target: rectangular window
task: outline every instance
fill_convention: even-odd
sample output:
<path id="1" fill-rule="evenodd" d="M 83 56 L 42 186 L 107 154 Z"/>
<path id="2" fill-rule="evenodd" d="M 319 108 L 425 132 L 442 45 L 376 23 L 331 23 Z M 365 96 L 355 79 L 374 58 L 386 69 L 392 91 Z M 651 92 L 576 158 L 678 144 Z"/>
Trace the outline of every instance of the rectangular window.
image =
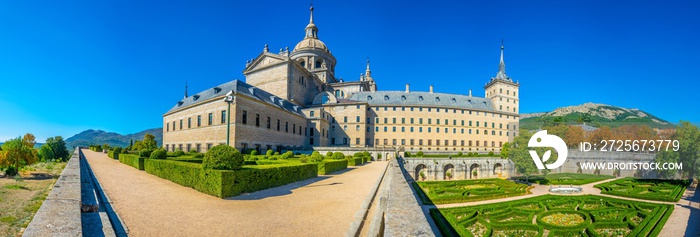
<path id="1" fill-rule="evenodd" d="M 393 107 L 393 111 L 396 111 L 396 107 Z"/>
<path id="2" fill-rule="evenodd" d="M 396 127 L 394 127 L 396 126 L 392 127 L 392 132 L 396 132 Z"/>
<path id="3" fill-rule="evenodd" d="M 427 130 L 428 133 L 432 132 L 431 131 L 431 127 L 428 127 Z"/>
<path id="4" fill-rule="evenodd" d="M 397 145 L 397 139 L 392 139 L 392 145 L 395 145 L 393 146 Z"/>
<path id="5" fill-rule="evenodd" d="M 276 128 L 277 126 L 277 131 L 280 131 L 280 119 L 277 119 L 277 125 Z"/>
<path id="6" fill-rule="evenodd" d="M 356 138 L 355 143 L 357 145 L 361 144 L 360 143 L 360 138 Z"/>
<path id="7" fill-rule="evenodd" d="M 395 124 L 396 124 L 396 118 L 392 118 L 392 123 Z"/>
<path id="8" fill-rule="evenodd" d="M 444 119 L 445 125 L 449 125 L 449 123 L 448 119 L 445 119 L 445 121 Z"/>
<path id="9" fill-rule="evenodd" d="M 221 123 L 223 123 L 221 124 L 226 123 L 226 118 L 227 120 L 226 114 L 226 110 L 222 110 L 221 113 Z"/>
<path id="10" fill-rule="evenodd" d="M 414 111 L 414 107 L 412 107 L 411 106 L 410 111 Z"/>
<path id="11" fill-rule="evenodd" d="M 370 118 L 366 118 L 366 123 L 369 124 L 371 123 L 371 119 Z"/>
<path id="12" fill-rule="evenodd" d="M 405 139 L 401 139 L 401 145 L 405 145 Z"/>
<path id="13" fill-rule="evenodd" d="M 201 125 L 201 115 L 198 115 L 197 118 L 197 127 L 200 127 Z"/>
<path id="14" fill-rule="evenodd" d="M 436 124 L 439 125 L 440 123 L 440 119 L 436 119 Z M 430 118 L 428 121 L 430 125 Z"/>
<path id="15" fill-rule="evenodd" d="M 430 139 L 427 140 L 427 145 L 430 146 L 432 145 L 432 140 Z"/>
<path id="16" fill-rule="evenodd" d="M 315 117 L 315 111 L 310 111 L 310 117 Z"/>
<path id="17" fill-rule="evenodd" d="M 344 123 L 347 123 L 348 121 L 347 116 L 344 116 Z"/>
<path id="18" fill-rule="evenodd" d="M 384 123 L 387 124 L 388 122 L 388 118 L 384 118 Z"/>
<path id="19" fill-rule="evenodd" d="M 419 127 L 419 132 L 422 133 L 422 127 Z"/>
<path id="20" fill-rule="evenodd" d="M 461 132 L 461 134 L 464 134 L 464 129 L 462 127 Z"/>
<path id="21" fill-rule="evenodd" d="M 479 127 L 479 121 L 476 121 L 476 127 Z M 471 124 L 470 123 L 470 125 L 471 125 Z"/>
<path id="22" fill-rule="evenodd" d="M 410 145 L 413 146 L 414 144 L 414 139 L 410 139 Z"/>
<path id="23" fill-rule="evenodd" d="M 271 119 L 268 115 L 266 122 L 266 128 L 269 129 L 271 128 Z"/>
<path id="24" fill-rule="evenodd" d="M 174 125 L 172 125 L 174 132 L 176 129 L 176 123 L 174 120 L 172 124 Z"/>
<path id="25" fill-rule="evenodd" d="M 388 139 L 384 139 L 384 141 L 383 139 L 384 145 L 388 145 Z"/>
<path id="26" fill-rule="evenodd" d="M 438 138 L 436 141 L 436 146 L 440 146 L 440 141 Z M 429 142 L 430 142 L 430 141 L 429 140 Z"/>
<path id="27" fill-rule="evenodd" d="M 469 126 L 472 126 L 472 121 L 469 121 L 468 125 L 469 123 Z"/>
<path id="28" fill-rule="evenodd" d="M 242 112 L 242 122 L 243 124 L 247 124 L 247 112 L 248 111 L 244 110 Z"/>
<path id="29" fill-rule="evenodd" d="M 296 126 L 294 123 L 292 127 L 293 127 L 293 134 L 296 134 Z"/>
<path id="30" fill-rule="evenodd" d="M 468 144 L 471 148 L 472 144 L 472 142 L 473 141 L 469 140 Z"/>
<path id="31" fill-rule="evenodd" d="M 401 127 L 401 132 L 405 132 L 405 127 Z"/>
<path id="32" fill-rule="evenodd" d="M 468 134 L 472 134 L 472 129 L 469 129 L 468 132 Z"/>
<path id="33" fill-rule="evenodd" d="M 464 140 L 461 140 L 461 146 L 463 147 L 465 143 Z"/>
<path id="34" fill-rule="evenodd" d="M 166 131 L 169 131 L 170 125 L 168 122 L 166 125 Z"/>
<path id="35" fill-rule="evenodd" d="M 288 123 L 288 122 L 285 122 L 285 132 L 288 132 L 288 126 L 289 128 Z"/>
<path id="36" fill-rule="evenodd" d="M 213 123 L 213 113 L 209 113 L 208 116 L 208 125 L 212 125 Z"/>
<path id="37" fill-rule="evenodd" d="M 256 113 L 255 120 L 255 126 L 258 127 L 260 126 L 260 115 Z"/>
<path id="38" fill-rule="evenodd" d="M 388 130 L 387 126 L 384 126 L 384 132 L 387 132 Z"/>
<path id="39" fill-rule="evenodd" d="M 405 107 L 401 107 L 401 111 L 405 111 Z"/>
<path id="40" fill-rule="evenodd" d="M 347 145 L 347 138 L 343 138 L 343 145 Z"/>
<path id="41" fill-rule="evenodd" d="M 410 132 L 414 132 L 414 128 L 412 127 L 410 127 Z"/>
<path id="42" fill-rule="evenodd" d="M 366 128 L 366 132 L 370 132 L 371 128 L 372 127 L 368 126 Z"/>
<path id="43" fill-rule="evenodd" d="M 356 125 L 356 131 L 360 131 L 360 125 Z"/>
<path id="44" fill-rule="evenodd" d="M 191 128 L 191 118 L 188 118 L 187 127 L 188 129 Z"/>
<path id="45" fill-rule="evenodd" d="M 379 132 L 379 127 L 377 126 L 375 126 L 375 132 Z"/>
<path id="46" fill-rule="evenodd" d="M 356 116 L 356 121 L 358 124 L 361 120 L 360 121 L 360 116 Z"/>
<path id="47" fill-rule="evenodd" d="M 410 124 L 414 124 L 414 118 L 410 118 Z"/>
<path id="48" fill-rule="evenodd" d="M 428 120 L 428 122 L 426 123 L 431 124 L 431 120 L 432 121 L 429 117 Z"/>
<path id="49" fill-rule="evenodd" d="M 375 124 L 379 124 L 380 119 L 378 117 L 376 118 L 375 119 Z"/>
<path id="50" fill-rule="evenodd" d="M 419 146 L 423 146 L 423 139 L 419 139 Z"/>

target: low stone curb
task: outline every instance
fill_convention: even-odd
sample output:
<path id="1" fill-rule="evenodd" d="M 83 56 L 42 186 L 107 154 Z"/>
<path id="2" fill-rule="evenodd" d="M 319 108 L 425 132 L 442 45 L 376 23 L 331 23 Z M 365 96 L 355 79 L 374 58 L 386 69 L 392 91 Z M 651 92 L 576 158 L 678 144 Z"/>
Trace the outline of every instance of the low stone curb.
<path id="1" fill-rule="evenodd" d="M 349 229 L 344 236 L 348 237 L 355 237 L 359 236 L 362 224 L 364 221 L 368 213 L 372 203 L 372 201 L 375 197 L 378 191 L 380 185 L 386 174 L 388 167 L 391 162 L 388 162 L 384 169 L 382 174 L 375 183 L 372 188 L 372 190 L 367 196 L 361 205 L 360 208 L 354 216 L 355 220 L 351 223 Z"/>

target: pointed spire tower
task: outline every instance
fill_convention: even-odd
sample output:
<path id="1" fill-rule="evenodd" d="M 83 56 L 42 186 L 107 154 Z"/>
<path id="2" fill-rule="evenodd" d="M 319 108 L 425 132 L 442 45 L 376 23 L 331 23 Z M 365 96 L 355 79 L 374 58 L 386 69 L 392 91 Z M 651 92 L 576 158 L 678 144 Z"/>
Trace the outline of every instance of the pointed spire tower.
<path id="1" fill-rule="evenodd" d="M 505 69 L 504 56 L 504 48 L 503 39 L 502 41 L 500 55 L 499 69 L 495 78 L 493 79 L 497 79 L 511 81 L 512 83 L 512 79 L 511 78 L 507 76 Z"/>
<path id="2" fill-rule="evenodd" d="M 503 41 L 502 39 L 500 50 L 500 60 L 497 75 L 491 78 L 489 82 L 484 86 L 486 98 L 491 99 L 492 105 L 494 110 L 505 112 L 517 115 L 519 106 L 519 96 L 518 98 L 519 83 L 514 81 L 506 74 L 504 58 L 504 48 Z"/>
<path id="3" fill-rule="evenodd" d="M 188 96 L 188 89 L 187 80 L 185 84 L 184 98 L 187 98 Z"/>
<path id="4" fill-rule="evenodd" d="M 309 22 L 305 28 L 305 37 L 295 46 L 290 55 L 290 58 L 299 62 L 310 72 L 316 75 L 323 83 L 333 83 L 338 81 L 334 76 L 334 70 L 337 61 L 328 48 L 318 37 L 318 32 L 319 30 L 314 21 L 314 8 L 312 4 L 309 9 L 310 13 L 309 18 Z"/>

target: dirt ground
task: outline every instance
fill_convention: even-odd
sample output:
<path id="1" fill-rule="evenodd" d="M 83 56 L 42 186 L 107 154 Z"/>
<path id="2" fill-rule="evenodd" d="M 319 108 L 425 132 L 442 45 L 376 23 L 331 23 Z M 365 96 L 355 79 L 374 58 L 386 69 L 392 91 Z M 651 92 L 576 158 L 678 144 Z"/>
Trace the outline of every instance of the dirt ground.
<path id="1" fill-rule="evenodd" d="M 34 215 L 41 205 L 66 164 L 67 163 L 38 163 L 26 168 L 20 172 L 22 180 L 18 181 L 11 177 L 5 177 L 4 173 L 0 173 L 0 236 L 21 236 L 22 232 L 30 222 Z"/>

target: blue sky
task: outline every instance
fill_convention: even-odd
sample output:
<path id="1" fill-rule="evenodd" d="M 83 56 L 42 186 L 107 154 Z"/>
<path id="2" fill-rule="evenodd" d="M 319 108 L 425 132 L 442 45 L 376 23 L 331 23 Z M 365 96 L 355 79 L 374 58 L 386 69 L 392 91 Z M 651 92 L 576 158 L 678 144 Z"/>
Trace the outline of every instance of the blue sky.
<path id="1" fill-rule="evenodd" d="M 414 90 L 427 91 L 431 83 L 440 92 L 465 94 L 472 88 L 475 95 L 484 96 L 483 85 L 496 73 L 501 39 L 505 40 L 507 73 L 521 84 L 521 113 L 547 111 L 558 107 L 593 102 L 641 109 L 672 122 L 684 120 L 700 123 L 700 111 L 694 106 L 700 85 L 696 70 L 700 64 L 699 2 L 695 1 L 494 1 L 466 2 L 414 1 L 314 1 L 315 19 L 320 39 L 326 43 L 338 60 L 336 76 L 355 81 L 364 70 L 366 56 L 371 58 L 373 75 L 381 90 L 403 90 L 406 82 Z M 291 48 L 304 36 L 304 28 L 308 22 L 308 1 L 244 1 L 240 2 L 208 1 L 175 2 L 167 1 L 69 1 L 0 1 L 0 141 L 32 131 L 41 141 L 50 136 L 61 135 L 67 138 L 85 129 L 101 129 L 125 134 L 162 126 L 162 114 L 182 98 L 186 80 L 192 94 L 233 79 L 244 79 L 242 72 L 246 60 L 256 57 L 267 43 L 273 52 L 287 46 Z"/>

